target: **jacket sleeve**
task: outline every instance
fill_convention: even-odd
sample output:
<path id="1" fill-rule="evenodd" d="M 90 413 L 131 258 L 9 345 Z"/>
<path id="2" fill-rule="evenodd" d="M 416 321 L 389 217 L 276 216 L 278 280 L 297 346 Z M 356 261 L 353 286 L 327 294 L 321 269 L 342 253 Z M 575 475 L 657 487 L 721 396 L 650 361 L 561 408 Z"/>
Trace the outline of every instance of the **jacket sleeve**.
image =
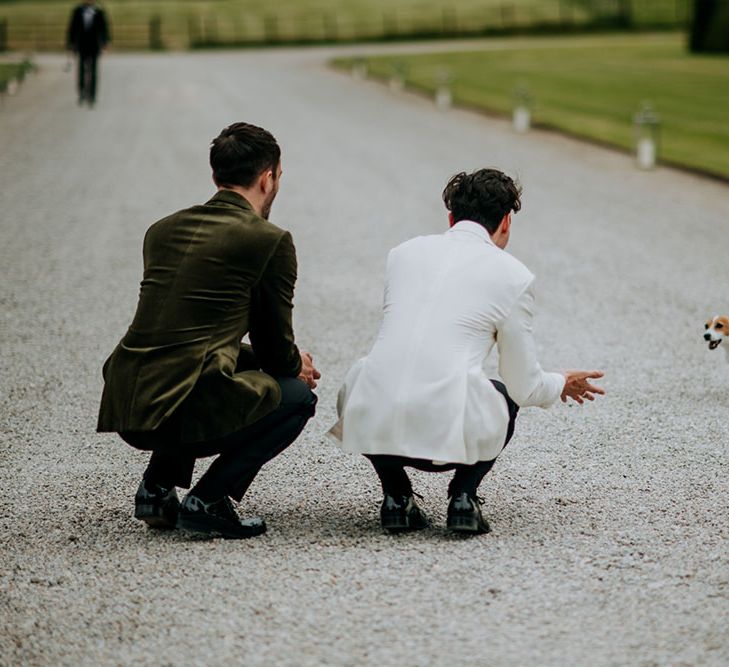
<path id="1" fill-rule="evenodd" d="M 299 350 L 295 344 L 292 322 L 293 296 L 297 273 L 296 253 L 291 235 L 287 231 L 282 237 L 263 271 L 261 278 L 253 293 L 250 326 L 250 338 L 253 351 L 263 371 L 273 376 L 288 377 L 297 377 L 301 370 L 301 360 Z"/>
<path id="2" fill-rule="evenodd" d="M 565 384 L 565 377 L 560 373 L 548 373 L 542 370 L 537 358 L 532 326 L 533 315 L 535 300 L 532 280 L 520 295 L 509 314 L 501 323 L 497 330 L 497 342 L 499 353 L 499 372 L 512 399 L 521 407 L 536 406 L 546 408 L 553 404 L 560 396 Z"/>
<path id="3" fill-rule="evenodd" d="M 67 31 L 66 42 L 67 48 L 70 50 L 77 50 L 78 42 L 78 9 L 74 9 L 71 15 Z"/>
<path id="4" fill-rule="evenodd" d="M 251 346 L 241 342 L 237 359 L 235 373 L 252 370 L 260 370 L 260 364 Z"/>
<path id="5" fill-rule="evenodd" d="M 100 48 L 104 48 L 108 45 L 111 40 L 111 36 L 109 24 L 106 14 L 103 10 L 100 10 L 99 15 L 99 44 Z"/>

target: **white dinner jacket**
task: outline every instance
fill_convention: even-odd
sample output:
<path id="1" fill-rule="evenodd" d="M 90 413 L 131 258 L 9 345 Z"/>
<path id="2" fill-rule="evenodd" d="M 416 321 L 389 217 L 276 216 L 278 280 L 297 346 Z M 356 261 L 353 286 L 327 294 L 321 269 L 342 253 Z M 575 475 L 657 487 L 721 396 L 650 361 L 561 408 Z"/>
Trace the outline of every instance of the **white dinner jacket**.
<path id="1" fill-rule="evenodd" d="M 470 464 L 495 459 L 503 447 L 508 424 L 507 404 L 484 372 L 483 362 L 496 343 L 499 355 L 499 373 L 512 399 L 520 406 L 549 407 L 560 395 L 564 386 L 563 374 L 543 372 L 538 362 L 532 332 L 534 276 L 521 262 L 495 245 L 484 227 L 473 221 L 460 221 L 444 234 L 416 237 L 393 249 L 388 256 L 383 318 L 377 338 L 369 354 L 355 363 L 346 376 L 338 401 L 339 421 L 330 432 L 346 451 L 363 454 L 387 454 L 438 461 Z"/>

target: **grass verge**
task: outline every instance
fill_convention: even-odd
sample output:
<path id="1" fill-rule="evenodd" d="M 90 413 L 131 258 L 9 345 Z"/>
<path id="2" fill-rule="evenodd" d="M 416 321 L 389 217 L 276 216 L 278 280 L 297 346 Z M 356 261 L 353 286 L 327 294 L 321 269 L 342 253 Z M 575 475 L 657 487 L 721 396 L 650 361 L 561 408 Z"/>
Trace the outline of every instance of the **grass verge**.
<path id="1" fill-rule="evenodd" d="M 27 74 L 35 69 L 35 65 L 29 60 L 24 60 L 23 62 L 17 63 L 0 63 L 0 93 L 6 93 L 13 81 L 22 82 Z"/>
<path id="2" fill-rule="evenodd" d="M 20 64 L 10 63 L 0 63 L 0 87 L 5 88 L 8 82 L 15 78 L 20 71 Z"/>
<path id="3" fill-rule="evenodd" d="M 533 45 L 523 40 L 503 49 L 369 58 L 367 64 L 369 75 L 383 80 L 388 79 L 397 71 L 403 72 L 406 87 L 432 95 L 444 77 L 450 79 L 455 104 L 506 115 L 512 112 L 516 87 L 528 90 L 533 100 L 533 118 L 536 125 L 556 129 L 572 135 L 629 150 L 633 149 L 635 138 L 633 117 L 643 102 L 649 102 L 660 116 L 660 157 L 663 161 L 729 180 L 729 125 L 726 111 L 729 106 L 729 57 L 691 55 L 685 49 L 685 37 L 679 34 L 574 37 L 535 40 Z M 346 68 L 352 67 L 354 59 L 339 59 L 333 64 Z"/>

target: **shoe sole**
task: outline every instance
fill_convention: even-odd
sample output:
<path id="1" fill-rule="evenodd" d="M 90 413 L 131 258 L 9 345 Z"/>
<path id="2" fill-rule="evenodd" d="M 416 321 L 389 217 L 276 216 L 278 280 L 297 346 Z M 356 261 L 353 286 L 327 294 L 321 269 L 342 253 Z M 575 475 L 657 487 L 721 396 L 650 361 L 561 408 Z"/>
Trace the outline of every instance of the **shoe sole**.
<path id="1" fill-rule="evenodd" d="M 195 518 L 184 517 L 179 517 L 177 523 L 177 528 L 183 531 L 199 535 L 203 535 L 211 538 L 220 537 L 227 539 L 245 539 L 257 536 L 266 533 L 266 528 L 265 524 L 259 528 L 251 529 L 250 532 L 242 533 L 230 531 L 221 526 L 217 527 L 211 527 L 209 523 L 196 520 Z"/>
<path id="2" fill-rule="evenodd" d="M 146 523 L 151 528 L 165 530 L 171 530 L 176 528 L 176 520 L 172 520 L 164 515 L 159 509 L 153 505 L 138 505 L 135 510 L 134 517 Z"/>
<path id="3" fill-rule="evenodd" d="M 430 523 L 420 523 L 422 522 L 413 523 L 408 519 L 403 519 L 399 517 L 389 517 L 387 518 L 381 518 L 381 525 L 383 529 L 393 533 L 410 531 L 423 529 L 428 527 Z"/>
<path id="4" fill-rule="evenodd" d="M 448 530 L 459 533 L 476 534 L 484 534 L 490 532 L 490 526 L 481 524 L 477 519 L 470 517 L 450 516 L 447 521 L 447 526 Z"/>

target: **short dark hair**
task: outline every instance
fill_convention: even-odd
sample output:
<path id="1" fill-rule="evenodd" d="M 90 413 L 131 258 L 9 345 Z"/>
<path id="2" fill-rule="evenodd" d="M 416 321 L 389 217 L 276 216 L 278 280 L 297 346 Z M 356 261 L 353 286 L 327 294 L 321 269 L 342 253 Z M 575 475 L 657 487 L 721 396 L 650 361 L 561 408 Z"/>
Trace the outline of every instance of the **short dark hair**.
<path id="1" fill-rule="evenodd" d="M 212 142 L 210 150 L 210 165 L 213 171 L 213 179 L 218 186 L 225 187 L 238 186 L 249 187 L 259 175 L 270 168 L 276 176 L 276 169 L 280 161 L 280 148 L 272 134 L 264 129 L 248 123 L 239 122 L 226 127 Z"/>
<path id="2" fill-rule="evenodd" d="M 451 178 L 443 191 L 443 200 L 447 209 L 453 214 L 454 222 L 469 220 L 477 222 L 487 229 L 491 235 L 495 232 L 504 216 L 511 211 L 518 212 L 521 208 L 521 187 L 510 177 L 497 169 L 481 169 L 468 174 L 462 171 Z"/>

